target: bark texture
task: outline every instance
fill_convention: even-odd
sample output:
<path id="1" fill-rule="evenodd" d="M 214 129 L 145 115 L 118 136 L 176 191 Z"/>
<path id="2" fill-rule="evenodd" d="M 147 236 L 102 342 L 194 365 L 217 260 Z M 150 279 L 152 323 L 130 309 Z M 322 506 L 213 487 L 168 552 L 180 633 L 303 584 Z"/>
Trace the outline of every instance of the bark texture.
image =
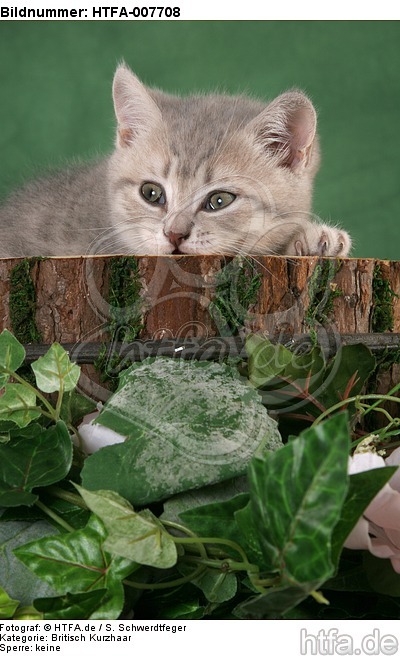
<path id="1" fill-rule="evenodd" d="M 78 345 L 82 343 L 178 338 L 209 338 L 225 336 L 243 335 L 247 332 L 261 332 L 278 338 L 281 333 L 290 336 L 312 331 L 325 332 L 329 339 L 340 339 L 340 334 L 400 333 L 400 263 L 368 259 L 336 259 L 271 257 L 243 258 L 216 256 L 108 257 L 77 257 L 28 260 L 0 259 L 0 330 L 7 328 L 23 341 L 50 344 L 55 341 Z M 21 339 L 21 331 L 30 321 L 32 338 Z"/>
<path id="2" fill-rule="evenodd" d="M 109 324 L 133 321 L 128 315 L 135 314 L 139 337 L 154 339 L 191 336 L 206 337 L 216 336 L 227 330 L 234 320 L 247 330 L 292 334 L 307 332 L 317 326 L 328 326 L 340 333 L 400 332 L 400 263 L 369 259 L 325 260 L 310 258 L 259 257 L 255 259 L 236 259 L 219 256 L 131 257 L 135 261 L 140 288 L 136 298 L 125 302 L 123 289 L 118 299 L 118 288 L 110 298 L 110 278 L 115 257 L 91 257 L 52 258 L 32 261 L 29 274 L 35 295 L 35 306 L 32 310 L 32 316 L 43 343 L 84 341 L 105 341 L 109 339 Z M 12 318 L 12 273 L 22 260 L 4 259 L 0 261 L 0 328 L 14 329 Z M 374 317 L 378 308 L 384 319 L 374 327 Z M 246 298 L 246 291 L 252 283 L 255 288 L 253 298 Z"/>

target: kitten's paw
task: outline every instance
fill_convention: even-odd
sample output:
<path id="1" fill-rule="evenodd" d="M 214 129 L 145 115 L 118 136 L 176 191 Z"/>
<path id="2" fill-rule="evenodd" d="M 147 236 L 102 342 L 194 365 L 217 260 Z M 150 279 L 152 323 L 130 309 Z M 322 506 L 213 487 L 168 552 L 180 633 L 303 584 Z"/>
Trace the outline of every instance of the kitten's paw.
<path id="1" fill-rule="evenodd" d="M 298 234 L 289 245 L 287 255 L 309 256 L 332 257 L 347 257 L 351 249 L 351 239 L 349 235 L 346 231 L 335 228 L 322 224 L 310 223 Z"/>

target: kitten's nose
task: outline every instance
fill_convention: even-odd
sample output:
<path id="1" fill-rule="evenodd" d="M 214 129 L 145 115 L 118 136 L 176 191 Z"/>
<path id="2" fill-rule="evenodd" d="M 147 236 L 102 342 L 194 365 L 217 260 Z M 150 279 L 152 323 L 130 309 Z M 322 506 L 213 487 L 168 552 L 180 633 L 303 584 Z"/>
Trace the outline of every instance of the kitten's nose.
<path id="1" fill-rule="evenodd" d="M 185 234 L 172 232 L 168 232 L 166 235 L 169 241 L 177 248 L 179 247 L 179 244 L 189 235 Z"/>

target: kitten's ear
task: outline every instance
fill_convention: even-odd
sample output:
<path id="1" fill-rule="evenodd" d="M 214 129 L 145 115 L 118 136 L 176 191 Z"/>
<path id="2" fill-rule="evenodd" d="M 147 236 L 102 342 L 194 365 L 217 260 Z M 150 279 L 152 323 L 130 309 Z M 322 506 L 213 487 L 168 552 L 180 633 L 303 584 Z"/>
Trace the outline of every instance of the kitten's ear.
<path id="1" fill-rule="evenodd" d="M 290 91 L 279 96 L 268 105 L 252 122 L 252 126 L 256 133 L 256 139 L 263 146 L 265 150 L 277 160 L 278 165 L 288 168 L 297 173 L 302 172 L 309 162 L 316 133 L 317 119 L 315 110 L 310 100 L 301 91 Z"/>
<path id="2" fill-rule="evenodd" d="M 159 109 L 144 86 L 128 67 L 122 65 L 118 67 L 114 77 L 113 86 L 113 96 L 115 112 L 118 124 L 118 130 L 117 141 L 119 146 L 125 146 L 130 145 L 139 134 L 148 133 L 161 121 L 161 113 Z"/>

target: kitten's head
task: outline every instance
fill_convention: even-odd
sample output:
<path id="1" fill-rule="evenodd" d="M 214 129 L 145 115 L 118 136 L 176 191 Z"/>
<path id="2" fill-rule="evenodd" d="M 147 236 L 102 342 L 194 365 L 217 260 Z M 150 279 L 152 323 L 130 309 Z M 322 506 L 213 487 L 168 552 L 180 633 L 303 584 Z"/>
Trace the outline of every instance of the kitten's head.
<path id="1" fill-rule="evenodd" d="M 282 253 L 310 211 L 313 178 L 318 167 L 319 156 L 316 141 L 316 113 L 310 100 L 302 93 L 296 90 L 285 93 L 266 105 L 243 96 L 201 95 L 182 98 L 147 89 L 127 67 L 120 65 L 115 74 L 113 92 L 116 117 L 118 124 L 116 149 L 110 159 L 109 172 L 109 194 L 114 227 L 113 244 L 107 243 L 107 252 L 129 252 L 137 254 Z"/>

